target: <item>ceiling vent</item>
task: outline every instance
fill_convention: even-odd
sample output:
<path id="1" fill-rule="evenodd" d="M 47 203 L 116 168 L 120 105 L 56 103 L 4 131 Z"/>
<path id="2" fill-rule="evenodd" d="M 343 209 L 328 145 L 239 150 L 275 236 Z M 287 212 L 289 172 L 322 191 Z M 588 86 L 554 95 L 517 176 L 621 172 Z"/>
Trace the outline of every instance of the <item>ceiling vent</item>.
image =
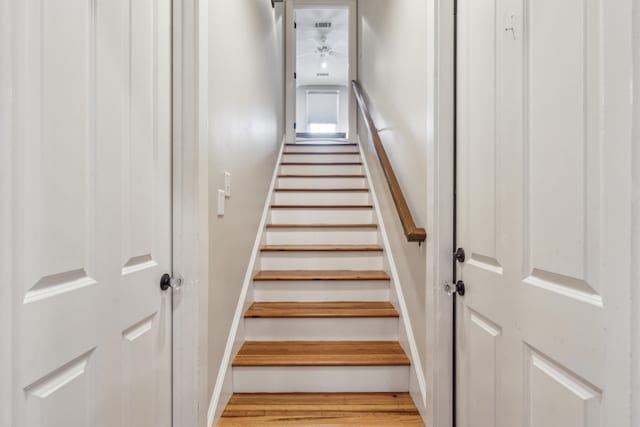
<path id="1" fill-rule="evenodd" d="M 329 75 L 329 73 L 317 73 L 316 76 L 319 77 L 328 77 Z"/>
<path id="2" fill-rule="evenodd" d="M 316 22 L 315 24 L 315 28 L 326 29 L 327 29 L 331 28 L 332 24 L 331 22 Z"/>

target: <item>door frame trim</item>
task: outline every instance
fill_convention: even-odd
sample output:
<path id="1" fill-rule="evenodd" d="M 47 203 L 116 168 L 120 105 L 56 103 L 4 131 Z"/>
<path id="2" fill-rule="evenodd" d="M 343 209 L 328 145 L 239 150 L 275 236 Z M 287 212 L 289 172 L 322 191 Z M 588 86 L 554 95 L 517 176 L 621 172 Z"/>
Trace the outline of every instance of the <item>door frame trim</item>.
<path id="1" fill-rule="evenodd" d="M 173 374 L 173 426 L 201 426 L 206 424 L 208 393 L 208 302 L 209 268 L 208 133 L 208 2 L 204 0 L 173 0 L 172 59 L 173 127 L 172 189 L 173 217 L 172 243 L 173 276 L 182 276 L 183 282 L 181 289 L 173 291 Z"/>
<path id="2" fill-rule="evenodd" d="M 453 185 L 454 171 L 454 122 L 455 118 L 454 99 L 454 9 L 455 0 L 428 0 L 427 26 L 428 31 L 427 76 L 428 114 L 427 119 L 428 137 L 426 165 L 427 171 L 427 219 L 426 228 L 430 236 L 426 241 L 427 265 L 427 351 L 426 358 L 429 362 L 425 373 L 427 384 L 426 425 L 453 427 L 453 398 L 452 380 L 453 376 L 453 302 L 443 289 L 443 285 L 453 279 L 451 265 L 454 251 L 453 230 L 454 209 L 453 205 L 454 191 Z"/>
<path id="3" fill-rule="evenodd" d="M 0 425 L 13 425 L 13 371 L 12 366 L 14 346 L 13 315 L 13 264 L 11 247 L 12 243 L 12 207 L 13 191 L 12 176 L 13 172 L 12 163 L 12 147 L 14 143 L 12 131 L 13 103 L 11 95 L 13 82 L 12 77 L 12 42 L 13 20 L 9 17 L 12 15 L 11 0 L 0 0 L 0 192 L 3 202 L 0 206 L 0 233 L 3 237 L 0 241 L 0 271 L 4 272 L 7 283 L 0 287 L 0 379 Z"/>
<path id="4" fill-rule="evenodd" d="M 454 0 L 453 23 L 453 119 L 453 169 L 452 186 L 453 190 L 452 201 L 453 208 L 452 217 L 452 235 L 453 251 L 457 252 L 458 248 L 458 221 L 457 223 L 458 209 L 457 193 L 458 185 L 458 160 L 457 156 L 458 152 L 458 71 L 458 0 Z M 457 293 L 452 296 L 452 338 L 451 343 L 452 353 L 451 361 L 452 365 L 451 420 L 452 427 L 457 427 L 457 379 L 458 367 L 457 358 L 458 338 L 457 329 L 458 325 L 457 310 Z M 458 262 L 455 256 L 452 259 L 452 278 L 451 285 L 457 287 L 458 275 Z"/>
<path id="5" fill-rule="evenodd" d="M 640 295 L 640 263 L 637 261 L 640 257 L 640 0 L 634 0 L 632 7 L 633 75 L 633 87 L 632 140 L 632 158 L 633 164 L 632 169 L 633 173 L 632 206 L 632 251 L 631 260 L 636 260 L 635 265 L 632 268 L 632 283 L 637 284 L 632 289 L 632 345 L 631 349 L 633 364 L 631 369 L 632 375 L 631 425 L 640 425 L 640 419 Z"/>
<path id="6" fill-rule="evenodd" d="M 358 42 L 358 17 L 357 0 L 286 0 L 285 5 L 285 20 L 286 26 L 284 31 L 285 35 L 285 135 L 287 143 L 296 143 L 296 130 L 292 128 L 292 123 L 297 121 L 296 97 L 297 93 L 296 81 L 292 77 L 296 69 L 296 31 L 294 27 L 295 17 L 295 8 L 346 8 L 349 12 L 349 81 L 346 86 L 347 94 L 347 104 L 349 124 L 348 131 L 349 142 L 356 143 L 358 138 L 357 113 L 357 105 L 350 87 L 350 82 L 357 79 L 358 73 L 358 56 L 357 52 Z"/>

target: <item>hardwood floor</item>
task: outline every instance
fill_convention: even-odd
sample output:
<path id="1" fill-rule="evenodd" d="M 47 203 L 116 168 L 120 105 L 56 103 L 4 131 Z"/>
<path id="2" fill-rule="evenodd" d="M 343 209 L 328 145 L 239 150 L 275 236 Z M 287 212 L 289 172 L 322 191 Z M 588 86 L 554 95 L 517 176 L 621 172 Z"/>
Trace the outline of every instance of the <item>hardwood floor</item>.
<path id="1" fill-rule="evenodd" d="M 386 281 L 390 280 L 390 276 L 385 271 L 367 270 L 264 270 L 258 272 L 254 277 L 254 281 L 298 281 L 313 280 L 338 281 Z"/>
<path id="2" fill-rule="evenodd" d="M 313 193 L 318 192 L 322 193 L 343 192 L 350 192 L 348 193 L 354 192 L 358 193 L 359 192 L 365 192 L 365 193 L 369 192 L 369 188 L 278 188 L 273 191 L 277 193 L 284 192 L 308 192 Z"/>
<path id="3" fill-rule="evenodd" d="M 343 165 L 352 166 L 362 166 L 362 162 L 281 162 L 280 165 L 283 166 L 334 166 L 338 165 L 339 166 Z"/>
<path id="4" fill-rule="evenodd" d="M 233 361 L 233 366 L 372 366 L 405 366 L 411 363 L 399 343 L 390 341 L 247 341 L 243 345 Z"/>
<path id="5" fill-rule="evenodd" d="M 366 175 L 360 174 L 279 174 L 277 178 L 315 178 L 319 179 L 326 178 L 324 179 L 343 178 L 366 178 Z"/>
<path id="6" fill-rule="evenodd" d="M 217 427 L 286 426 L 303 426 L 307 427 L 334 426 L 383 426 L 390 427 L 395 426 L 416 427 L 424 425 L 413 401 L 408 393 L 294 393 L 290 394 L 234 394 Z"/>
<path id="7" fill-rule="evenodd" d="M 315 156 L 330 155 L 358 155 L 361 154 L 357 151 L 339 151 L 311 152 L 289 151 L 285 151 L 282 155 L 311 155 Z"/>
<path id="8" fill-rule="evenodd" d="M 290 204 L 272 204 L 271 207 L 273 209 L 372 209 L 373 205 L 369 204 L 359 205 L 352 205 L 338 204 L 334 205 L 324 204 L 299 204 L 294 205 Z"/>
<path id="9" fill-rule="evenodd" d="M 372 302 L 254 302 L 245 313 L 245 318 L 365 318 L 388 317 L 399 317 L 398 313 L 391 303 L 387 302 Z"/>
<path id="10" fill-rule="evenodd" d="M 329 142 L 325 143 L 306 143 L 302 144 L 294 143 L 287 143 L 286 146 L 289 147 L 302 147 L 300 146 L 307 147 L 343 147 L 350 146 L 355 147 L 358 145 L 355 143 L 342 143 Z"/>
<path id="11" fill-rule="evenodd" d="M 375 224 L 267 224 L 265 229 L 303 229 L 307 228 L 312 229 L 342 229 L 346 228 L 365 229 L 377 229 L 379 225 Z"/>
<path id="12" fill-rule="evenodd" d="M 260 248 L 261 252 L 382 252 L 384 248 L 380 245 L 351 245 L 336 244 L 332 245 L 265 245 Z"/>

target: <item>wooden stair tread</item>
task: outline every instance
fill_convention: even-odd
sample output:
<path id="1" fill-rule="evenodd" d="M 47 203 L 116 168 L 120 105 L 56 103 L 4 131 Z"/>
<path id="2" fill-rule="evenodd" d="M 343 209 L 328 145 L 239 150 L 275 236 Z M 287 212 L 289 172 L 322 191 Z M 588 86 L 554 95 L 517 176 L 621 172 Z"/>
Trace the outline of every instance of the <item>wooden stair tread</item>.
<path id="1" fill-rule="evenodd" d="M 409 359 L 398 342 L 388 341 L 248 341 L 243 344 L 233 362 L 233 366 L 261 366 L 265 367 L 282 366 L 404 366 L 410 365 Z"/>
<path id="2" fill-rule="evenodd" d="M 249 394 L 233 394 L 218 425 L 222 427 L 259 426 L 324 426 L 328 425 L 347 426 L 396 426 L 419 427 L 424 426 L 418 410 L 409 393 L 253 393 Z"/>
<path id="3" fill-rule="evenodd" d="M 369 188 L 276 188 L 273 192 L 369 192 Z"/>
<path id="4" fill-rule="evenodd" d="M 359 205 L 345 205 L 341 204 L 337 205 L 321 204 L 320 205 L 316 204 L 295 205 L 289 204 L 272 204 L 271 207 L 273 209 L 372 209 L 373 205 L 369 204 Z"/>
<path id="5" fill-rule="evenodd" d="M 239 393 L 232 396 L 224 415 L 228 415 L 232 412 L 239 414 L 253 406 L 253 410 L 262 409 L 273 409 L 284 412 L 291 410 L 296 411 L 308 406 L 310 410 L 349 411 L 373 410 L 374 409 L 407 413 L 417 413 L 417 409 L 409 393 L 383 393 L 369 392 L 367 393 Z"/>
<path id="6" fill-rule="evenodd" d="M 383 252 L 383 247 L 379 245 L 352 245 L 342 244 L 328 245 L 324 244 L 322 245 L 265 245 L 260 248 L 261 252 Z"/>
<path id="7" fill-rule="evenodd" d="M 351 281 L 386 281 L 390 280 L 390 276 L 386 272 L 379 270 L 263 270 L 256 273 L 254 277 L 255 281 Z"/>
<path id="8" fill-rule="evenodd" d="M 268 229 L 289 229 L 287 228 L 296 229 L 335 229 L 352 228 L 375 229 L 379 228 L 377 224 L 267 224 L 266 227 Z"/>
<path id="9" fill-rule="evenodd" d="M 333 152 L 315 152 L 311 151 L 297 152 L 290 152 L 286 151 L 288 152 L 283 152 L 283 155 L 360 155 L 360 152 L 339 152 L 341 151 Z"/>
<path id="10" fill-rule="evenodd" d="M 315 165 L 328 166 L 344 166 L 342 165 L 351 166 L 361 166 L 363 162 L 281 162 L 280 165 L 283 166 L 311 166 Z"/>
<path id="11" fill-rule="evenodd" d="M 301 144 L 293 143 L 286 143 L 285 145 L 287 146 L 304 147 L 308 146 L 313 147 L 337 146 L 339 147 L 342 146 L 357 146 L 357 143 L 299 143 Z"/>
<path id="12" fill-rule="evenodd" d="M 363 174 L 280 174 L 276 177 L 281 178 L 359 178 L 363 179 L 367 177 Z"/>
<path id="13" fill-rule="evenodd" d="M 398 313 L 392 304 L 388 302 L 254 302 L 245 313 L 244 318 L 354 318 L 399 317 Z"/>

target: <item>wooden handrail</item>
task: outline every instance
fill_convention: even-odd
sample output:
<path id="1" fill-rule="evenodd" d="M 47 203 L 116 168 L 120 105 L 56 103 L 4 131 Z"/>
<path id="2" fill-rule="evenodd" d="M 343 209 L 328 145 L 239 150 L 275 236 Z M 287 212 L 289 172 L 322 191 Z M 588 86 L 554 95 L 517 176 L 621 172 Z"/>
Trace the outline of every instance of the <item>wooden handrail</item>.
<path id="1" fill-rule="evenodd" d="M 353 90 L 362 114 L 364 118 L 389 187 L 406 236 L 407 240 L 413 242 L 422 242 L 426 240 L 426 230 L 416 226 L 415 222 L 388 157 L 385 150 L 365 100 L 363 90 L 357 81 L 353 80 L 352 85 Z"/>

